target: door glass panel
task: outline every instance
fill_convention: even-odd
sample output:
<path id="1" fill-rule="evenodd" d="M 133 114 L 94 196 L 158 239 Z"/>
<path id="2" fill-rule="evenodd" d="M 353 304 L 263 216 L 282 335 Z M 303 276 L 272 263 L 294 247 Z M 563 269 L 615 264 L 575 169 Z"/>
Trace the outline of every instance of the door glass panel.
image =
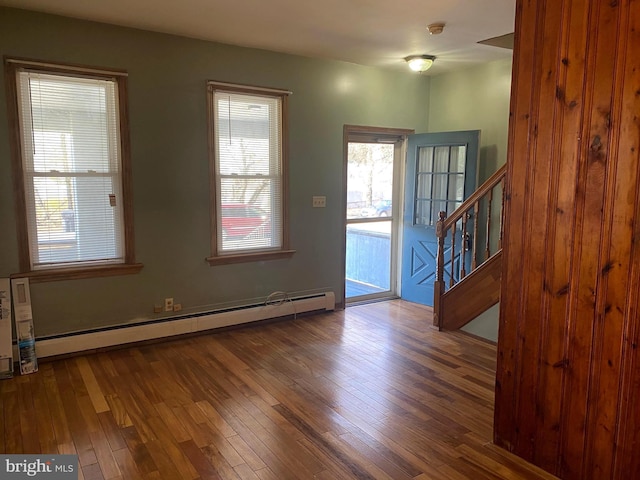
<path id="1" fill-rule="evenodd" d="M 452 172 L 457 172 L 464 173 L 465 169 L 466 153 L 466 145 L 460 146 L 451 146 L 451 154 Z"/>
<path id="2" fill-rule="evenodd" d="M 429 200 L 417 200 L 416 205 L 415 225 L 429 225 L 431 220 L 430 218 L 431 212 L 432 202 Z"/>
<path id="3" fill-rule="evenodd" d="M 418 173 L 433 172 L 433 147 L 421 147 L 419 150 L 419 154 Z"/>
<path id="4" fill-rule="evenodd" d="M 464 174 L 451 174 L 449 177 L 450 184 L 449 187 L 449 194 L 448 199 L 454 201 L 463 199 L 464 191 Z"/>
<path id="5" fill-rule="evenodd" d="M 348 142 L 348 185 L 346 218 L 351 219 L 391 216 L 392 204 L 392 185 L 394 148 L 393 144 L 377 144 Z"/>
<path id="6" fill-rule="evenodd" d="M 345 277 L 345 298 L 348 302 L 359 301 L 366 298 L 379 298 L 395 294 L 395 283 L 391 284 L 396 271 L 396 243 L 393 226 L 398 223 L 393 214 L 394 182 L 395 169 L 399 164 L 395 158 L 401 150 L 392 143 L 380 143 L 372 136 L 371 142 L 348 142 L 347 175 L 346 240 Z M 430 155 L 425 154 L 425 164 Z"/>
<path id="7" fill-rule="evenodd" d="M 392 219 L 383 221 L 372 223 L 348 224 L 346 234 L 347 239 L 346 258 L 346 297 L 351 298 L 389 291 L 391 278 L 390 274 L 392 253 L 391 244 Z"/>
<path id="8" fill-rule="evenodd" d="M 435 159 L 434 166 L 434 173 L 447 173 L 449 170 L 449 158 L 450 150 L 448 146 L 442 146 L 438 147 L 435 147 L 434 155 Z"/>
<path id="9" fill-rule="evenodd" d="M 435 201 L 433 202 L 434 208 L 432 212 L 431 225 L 434 225 L 436 221 L 437 221 L 439 217 L 439 212 L 444 211 L 448 213 L 447 214 L 451 213 L 448 210 L 448 202 L 444 201 Z"/>
<path id="10" fill-rule="evenodd" d="M 432 178 L 432 174 L 419 174 L 417 178 L 417 187 L 416 198 L 431 198 Z"/>
<path id="11" fill-rule="evenodd" d="M 446 211 L 448 216 L 454 212 L 457 207 L 457 202 L 447 202 L 446 204 L 447 206 Z"/>
<path id="12" fill-rule="evenodd" d="M 438 219 L 440 211 L 445 211 L 449 216 L 460 204 L 464 197 L 464 193 L 466 150 L 466 146 L 440 146 L 436 147 L 421 147 L 418 151 L 419 155 L 416 176 L 414 225 L 433 226 Z"/>
<path id="13" fill-rule="evenodd" d="M 432 199 L 447 199 L 448 175 L 444 174 L 440 174 L 438 175 L 434 175 L 434 185 Z"/>

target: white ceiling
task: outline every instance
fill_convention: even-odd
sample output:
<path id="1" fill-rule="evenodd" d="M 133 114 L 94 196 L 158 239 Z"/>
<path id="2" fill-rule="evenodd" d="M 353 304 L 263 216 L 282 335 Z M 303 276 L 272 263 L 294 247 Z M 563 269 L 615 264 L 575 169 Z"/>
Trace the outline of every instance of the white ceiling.
<path id="1" fill-rule="evenodd" d="M 403 58 L 413 54 L 430 54 L 438 57 L 429 74 L 436 74 L 477 63 L 510 57 L 509 49 L 477 44 L 478 41 L 514 32 L 515 0 L 215 0 L 0 0 L 3 5 L 202 39 L 312 57 L 330 58 L 364 65 L 392 68 L 406 68 Z M 426 25 L 442 21 L 447 25 L 442 35 L 428 35 Z"/>

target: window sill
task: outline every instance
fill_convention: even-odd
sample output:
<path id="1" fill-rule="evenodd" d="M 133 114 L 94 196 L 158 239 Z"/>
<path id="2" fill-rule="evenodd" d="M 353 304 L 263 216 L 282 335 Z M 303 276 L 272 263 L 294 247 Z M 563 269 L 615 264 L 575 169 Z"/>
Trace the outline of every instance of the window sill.
<path id="1" fill-rule="evenodd" d="M 64 268 L 45 270 L 38 270 L 22 273 L 12 274 L 10 278 L 29 278 L 31 283 L 36 283 L 52 281 L 72 280 L 121 275 L 136 274 L 142 270 L 143 264 L 138 263 L 134 264 L 127 264 L 105 265 L 92 267 L 72 268 Z"/>
<path id="2" fill-rule="evenodd" d="M 239 254 L 233 254 L 221 256 L 214 256 L 206 258 L 206 260 L 209 264 L 211 266 L 250 262 L 274 260 L 292 257 L 296 252 L 295 250 L 277 250 L 279 251 L 267 252 L 262 252 Z"/>

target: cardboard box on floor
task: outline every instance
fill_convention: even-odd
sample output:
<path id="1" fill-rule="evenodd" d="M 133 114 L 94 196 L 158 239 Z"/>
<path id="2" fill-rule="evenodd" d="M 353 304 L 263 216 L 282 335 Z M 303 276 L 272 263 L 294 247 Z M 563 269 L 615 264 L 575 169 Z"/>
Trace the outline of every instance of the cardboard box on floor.
<path id="1" fill-rule="evenodd" d="M 30 297 L 29 280 L 28 278 L 11 279 L 17 342 L 18 346 L 20 371 L 22 375 L 37 372 L 38 366 L 35 348 L 35 338 Z"/>
<path id="2" fill-rule="evenodd" d="M 9 378 L 13 377 L 13 360 L 12 337 L 12 324 L 11 287 L 9 278 L 0 278 L 0 379 Z"/>

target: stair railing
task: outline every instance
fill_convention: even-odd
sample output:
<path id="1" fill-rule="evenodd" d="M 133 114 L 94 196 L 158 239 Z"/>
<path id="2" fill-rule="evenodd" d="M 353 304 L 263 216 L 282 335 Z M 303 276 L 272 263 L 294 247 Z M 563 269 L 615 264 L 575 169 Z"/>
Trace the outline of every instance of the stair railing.
<path id="1" fill-rule="evenodd" d="M 443 295 L 461 281 L 483 263 L 502 249 L 504 190 L 504 182 L 506 170 L 505 164 L 489 178 L 472 194 L 448 217 L 445 211 L 439 212 L 439 219 L 436 223 L 436 235 L 438 243 L 436 263 L 436 280 L 434 286 L 434 325 L 442 328 L 441 308 Z M 481 207 L 485 208 L 483 251 L 479 252 L 478 247 Z M 497 232 L 499 238 L 495 239 L 496 234 L 492 220 L 496 215 L 494 199 L 498 194 L 500 198 L 498 207 L 499 225 Z M 449 269 L 445 271 L 445 246 L 447 235 L 451 231 L 451 242 L 449 246 Z M 461 245 L 455 245 L 459 224 Z M 445 272 L 449 277 L 448 287 L 445 281 Z M 492 249 L 492 244 L 497 244 L 497 248 Z"/>

